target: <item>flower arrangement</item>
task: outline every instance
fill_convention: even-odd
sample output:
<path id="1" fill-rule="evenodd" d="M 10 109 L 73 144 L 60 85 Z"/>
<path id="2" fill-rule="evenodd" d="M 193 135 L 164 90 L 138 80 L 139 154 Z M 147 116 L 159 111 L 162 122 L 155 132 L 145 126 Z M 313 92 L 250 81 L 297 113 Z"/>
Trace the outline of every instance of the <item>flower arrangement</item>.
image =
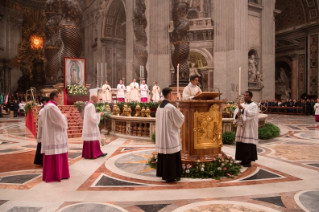
<path id="1" fill-rule="evenodd" d="M 229 112 L 233 113 L 236 109 L 237 108 L 237 104 L 231 101 L 230 102 L 226 102 L 224 103 L 227 109 L 228 107 L 230 111 Z"/>
<path id="2" fill-rule="evenodd" d="M 183 174 L 182 172 L 182 177 L 187 178 L 198 178 L 205 179 L 210 178 L 214 179 L 219 180 L 223 177 L 232 178 L 240 173 L 241 166 L 239 164 L 235 163 L 234 158 L 230 157 L 223 158 L 221 154 L 219 154 L 219 155 L 213 158 L 211 162 L 200 163 L 200 162 L 197 163 L 193 166 L 189 164 L 185 165 L 186 164 L 182 164 Z M 153 157 L 148 161 L 148 165 L 152 168 L 156 169 L 157 165 L 157 158 Z"/>
<path id="3" fill-rule="evenodd" d="M 88 93 L 88 92 L 87 88 L 83 85 L 67 85 L 67 91 L 68 95 L 87 95 Z"/>
<path id="4" fill-rule="evenodd" d="M 33 107 L 31 106 L 36 106 L 37 104 L 32 101 L 31 101 L 27 103 L 24 107 L 25 112 L 28 113 L 28 111 Z"/>
<path id="5" fill-rule="evenodd" d="M 78 110 L 81 114 L 82 113 L 85 107 L 88 102 L 86 101 L 87 102 L 80 101 L 76 101 L 74 104 L 74 105 Z"/>

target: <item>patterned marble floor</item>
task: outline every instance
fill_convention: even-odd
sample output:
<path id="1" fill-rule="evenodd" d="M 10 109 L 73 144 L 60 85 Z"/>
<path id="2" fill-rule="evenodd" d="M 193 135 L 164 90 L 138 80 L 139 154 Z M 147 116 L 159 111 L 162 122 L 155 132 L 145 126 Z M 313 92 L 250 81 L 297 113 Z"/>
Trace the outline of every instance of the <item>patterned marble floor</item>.
<path id="1" fill-rule="evenodd" d="M 82 139 L 69 139 L 70 146 L 69 161 L 71 178 L 58 183 L 46 183 L 42 181 L 42 168 L 33 164 L 36 145 L 35 138 L 25 126 L 25 118 L 0 118 L 0 211 L 18 212 L 23 211 L 33 212 L 56 211 L 66 212 L 99 211 L 144 211 L 148 212 L 181 211 L 195 212 L 200 211 L 243 211 L 247 212 L 280 211 L 290 212 L 307 211 L 319 211 L 319 123 L 314 122 L 314 116 L 294 116 L 270 115 L 268 121 L 279 126 L 281 130 L 281 136 L 272 140 L 264 141 L 260 140 L 258 147 L 258 160 L 249 168 L 242 169 L 242 173 L 233 179 L 212 180 L 190 179 L 183 179 L 177 183 L 168 184 L 155 177 L 155 171 L 145 164 L 155 150 L 155 146 L 151 141 L 126 139 L 117 137 L 107 136 L 107 145 L 102 147 L 103 152 L 108 152 L 108 157 L 92 160 L 86 160 L 81 157 Z M 229 145 L 222 148 L 227 155 L 234 156 L 236 146 Z"/>

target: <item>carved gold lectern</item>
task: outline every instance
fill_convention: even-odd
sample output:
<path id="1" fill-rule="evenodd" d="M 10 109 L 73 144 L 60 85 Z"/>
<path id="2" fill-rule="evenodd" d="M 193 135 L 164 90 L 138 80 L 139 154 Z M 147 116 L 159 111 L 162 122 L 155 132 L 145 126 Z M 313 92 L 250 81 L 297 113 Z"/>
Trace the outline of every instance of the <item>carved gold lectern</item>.
<path id="1" fill-rule="evenodd" d="M 182 155 L 182 162 L 185 163 L 206 162 L 211 161 L 213 157 L 221 153 L 222 153 L 221 148 L 223 146 L 222 139 L 222 104 L 227 101 L 223 100 L 214 100 L 215 98 L 220 96 L 220 93 L 215 93 L 205 92 L 200 95 L 196 96 L 193 100 L 179 102 L 179 106 L 181 110 L 185 117 L 184 123 L 181 129 Z"/>

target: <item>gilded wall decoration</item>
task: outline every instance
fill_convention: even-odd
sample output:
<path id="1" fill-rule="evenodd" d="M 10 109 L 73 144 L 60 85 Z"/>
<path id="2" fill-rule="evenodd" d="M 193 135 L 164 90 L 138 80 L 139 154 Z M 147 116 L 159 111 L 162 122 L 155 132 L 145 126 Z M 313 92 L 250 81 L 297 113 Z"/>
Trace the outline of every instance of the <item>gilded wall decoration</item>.
<path id="1" fill-rule="evenodd" d="M 298 75 L 299 83 L 299 93 L 300 95 L 304 93 L 305 91 L 305 63 L 305 56 L 306 55 L 303 54 L 299 55 L 299 77 Z"/>
<path id="2" fill-rule="evenodd" d="M 312 95 L 316 95 L 317 97 L 318 87 L 318 34 L 316 34 L 310 36 L 310 73 L 309 94 Z"/>
<path id="3" fill-rule="evenodd" d="M 219 110 L 219 106 L 218 104 L 213 104 L 208 112 L 200 112 L 196 111 L 194 114 L 194 149 L 199 149 L 218 148 L 223 146 L 222 139 L 222 115 L 220 111 Z"/>
<path id="4" fill-rule="evenodd" d="M 37 8 L 31 8 L 31 10 L 25 12 L 23 18 L 24 20 L 22 28 L 22 41 L 19 45 L 18 50 L 18 55 L 10 61 L 10 68 L 19 67 L 21 70 L 25 62 L 26 64 L 27 62 L 28 70 L 27 72 L 30 79 L 34 78 L 33 77 L 33 70 L 35 69 L 34 64 L 35 61 L 42 61 L 45 66 L 46 60 L 44 53 L 44 47 L 43 43 L 46 39 L 45 32 L 45 17 L 43 11 Z"/>

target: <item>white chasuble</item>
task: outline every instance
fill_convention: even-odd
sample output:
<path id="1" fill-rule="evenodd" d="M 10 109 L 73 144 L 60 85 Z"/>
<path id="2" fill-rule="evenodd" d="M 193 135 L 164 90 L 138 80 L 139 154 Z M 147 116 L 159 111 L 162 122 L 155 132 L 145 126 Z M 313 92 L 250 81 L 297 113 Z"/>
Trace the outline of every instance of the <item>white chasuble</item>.
<path id="1" fill-rule="evenodd" d="M 118 84 L 117 87 L 117 98 L 125 98 L 124 90 L 125 92 L 125 86 L 122 84 Z"/>
<path id="2" fill-rule="evenodd" d="M 256 103 L 252 102 L 250 104 L 246 103 L 242 104 L 242 105 L 244 109 L 242 109 L 242 120 L 243 126 L 237 126 L 236 138 L 235 141 L 238 142 L 249 143 L 257 145 L 258 143 L 258 131 L 259 113 L 259 109 Z M 238 108 L 237 108 L 234 113 L 234 124 L 238 122 L 238 117 L 236 120 L 236 116 L 239 110 Z"/>
<path id="3" fill-rule="evenodd" d="M 160 99 L 160 95 L 159 97 L 160 91 L 160 87 L 156 85 L 153 86 L 153 92 L 152 90 L 153 96 L 152 98 L 153 102 L 158 102 Z"/>
<path id="4" fill-rule="evenodd" d="M 314 105 L 315 115 L 319 115 L 319 103 L 317 103 Z"/>
<path id="5" fill-rule="evenodd" d="M 141 94 L 141 98 L 148 98 L 148 86 L 145 84 L 141 84 L 140 86 Z"/>
<path id="6" fill-rule="evenodd" d="M 103 93 L 102 98 L 103 102 L 111 102 L 112 98 L 111 89 L 110 85 L 106 84 L 105 83 L 102 87 L 102 91 Z"/>
<path id="7" fill-rule="evenodd" d="M 131 91 L 131 101 L 139 102 L 140 101 L 139 96 L 139 84 L 135 82 L 136 83 L 132 82 L 130 85 Z"/>
<path id="8" fill-rule="evenodd" d="M 171 104 L 170 104 L 168 100 L 164 100 L 161 105 L 167 101 L 167 104 L 162 109 L 160 105 L 156 112 L 156 149 L 158 153 L 165 154 L 172 154 L 180 151 L 181 149 L 180 132 L 180 128 L 183 124 L 184 120 L 184 115 Z"/>
<path id="9" fill-rule="evenodd" d="M 194 85 L 190 82 L 188 85 L 188 86 L 185 87 L 183 91 L 183 95 L 182 99 L 185 100 L 191 100 L 196 94 L 197 93 L 199 92 L 202 93 L 201 89 L 196 85 Z"/>
<path id="10" fill-rule="evenodd" d="M 82 133 L 82 137 L 83 141 L 95 141 L 100 140 L 100 133 L 98 125 L 99 125 L 100 121 L 100 114 L 95 112 L 97 111 L 96 110 L 94 104 L 91 102 L 89 102 L 85 107 L 84 111 L 83 128 Z"/>
<path id="11" fill-rule="evenodd" d="M 41 115 L 42 133 L 41 141 L 42 145 L 41 148 L 41 153 L 47 155 L 51 155 L 62 154 L 68 152 L 69 148 L 68 143 L 68 137 L 67 133 L 68 125 L 67 118 L 63 115 L 58 107 L 51 101 L 49 101 L 46 106 L 42 109 L 43 111 Z"/>

